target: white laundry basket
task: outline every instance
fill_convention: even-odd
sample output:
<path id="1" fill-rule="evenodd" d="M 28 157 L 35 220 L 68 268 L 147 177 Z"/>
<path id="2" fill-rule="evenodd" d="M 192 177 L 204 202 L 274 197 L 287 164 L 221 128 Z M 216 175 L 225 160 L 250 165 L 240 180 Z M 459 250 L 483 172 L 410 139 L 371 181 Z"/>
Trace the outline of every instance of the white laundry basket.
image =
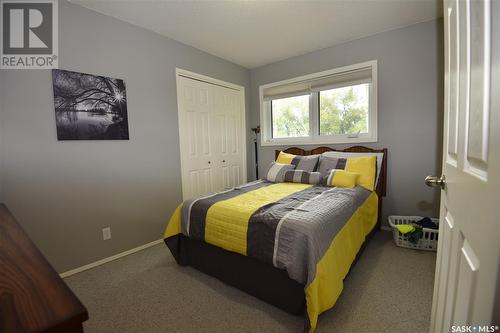
<path id="1" fill-rule="evenodd" d="M 393 215 L 388 217 L 388 221 L 393 233 L 393 237 L 395 242 L 397 246 L 402 247 L 422 250 L 433 251 L 437 251 L 438 233 L 437 229 L 422 228 L 422 235 L 418 242 L 415 244 L 409 241 L 408 236 L 401 234 L 396 227 L 396 225 L 403 224 L 413 224 L 418 221 L 424 217 L 418 216 L 397 216 Z M 435 218 L 431 218 L 431 221 L 437 225 L 439 225 L 439 219 Z"/>

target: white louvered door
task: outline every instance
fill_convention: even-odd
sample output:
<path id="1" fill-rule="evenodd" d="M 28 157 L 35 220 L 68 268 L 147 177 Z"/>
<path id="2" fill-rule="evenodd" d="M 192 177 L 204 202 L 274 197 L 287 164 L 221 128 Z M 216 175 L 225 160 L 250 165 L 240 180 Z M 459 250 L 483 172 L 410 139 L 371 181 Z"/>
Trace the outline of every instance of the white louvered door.
<path id="1" fill-rule="evenodd" d="M 491 332 L 498 323 L 494 323 L 495 303 L 495 295 L 498 291 L 498 281 L 500 252 L 500 63 L 499 2 L 464 0 L 447 0 L 444 5 L 445 43 L 445 104 L 443 170 L 445 186 L 441 193 L 440 225 L 431 326 L 431 332 L 444 332 L 457 331 L 453 326 L 469 326 L 472 332 Z"/>
<path id="2" fill-rule="evenodd" d="M 246 182 L 246 159 L 244 127 L 243 91 L 178 75 L 177 80 L 179 127 L 180 149 L 183 198 L 186 199 L 224 190 Z"/>

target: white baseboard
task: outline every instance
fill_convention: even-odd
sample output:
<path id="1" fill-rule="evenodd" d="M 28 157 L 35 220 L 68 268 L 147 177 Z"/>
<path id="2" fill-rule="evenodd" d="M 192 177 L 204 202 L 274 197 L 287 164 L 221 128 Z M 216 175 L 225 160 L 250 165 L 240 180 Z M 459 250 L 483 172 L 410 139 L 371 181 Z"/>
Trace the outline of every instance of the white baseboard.
<path id="1" fill-rule="evenodd" d="M 126 256 L 145 249 L 161 243 L 165 240 L 161 239 L 154 241 L 140 246 L 114 255 L 97 261 L 77 268 L 61 273 L 60 276 L 61 278 L 65 278 L 70 276 L 96 267 L 115 260 Z"/>
<path id="2" fill-rule="evenodd" d="M 65 278 L 78 273 L 91 269 L 104 264 L 126 256 L 137 252 L 153 246 L 161 243 L 165 240 L 161 239 L 154 241 L 140 246 L 114 255 L 97 261 L 65 272 L 59 274 L 61 278 Z M 393 231 L 388 225 L 382 225 L 380 230 L 387 231 Z"/>

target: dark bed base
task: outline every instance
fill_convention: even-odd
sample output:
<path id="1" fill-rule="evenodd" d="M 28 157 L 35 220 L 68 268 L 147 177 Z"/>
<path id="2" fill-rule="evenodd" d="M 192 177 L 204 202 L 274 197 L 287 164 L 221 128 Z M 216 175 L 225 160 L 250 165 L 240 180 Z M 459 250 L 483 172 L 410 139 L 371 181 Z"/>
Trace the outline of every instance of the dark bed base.
<path id="1" fill-rule="evenodd" d="M 180 234 L 164 240 L 175 258 L 178 264 L 191 266 L 228 284 L 294 315 L 303 315 L 305 308 L 305 300 L 304 285 L 289 278 L 287 272 L 253 258 L 230 252 L 207 243 L 191 239 Z M 367 237 L 351 266 L 352 269 L 369 241 L 379 229 L 375 227 Z"/>
<path id="2" fill-rule="evenodd" d="M 295 315 L 303 314 L 305 303 L 304 285 L 289 278 L 285 270 L 281 270 L 259 260 L 228 251 L 204 242 L 191 239 L 181 234 L 164 240 L 179 265 L 189 265 L 197 269 L 245 292 Z"/>

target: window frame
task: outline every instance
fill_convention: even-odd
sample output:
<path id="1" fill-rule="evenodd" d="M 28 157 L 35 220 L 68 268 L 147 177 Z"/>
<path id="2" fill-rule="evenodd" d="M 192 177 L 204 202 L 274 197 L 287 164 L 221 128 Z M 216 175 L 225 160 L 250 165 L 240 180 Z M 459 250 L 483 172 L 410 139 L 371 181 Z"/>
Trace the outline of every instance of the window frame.
<path id="1" fill-rule="evenodd" d="M 377 60 L 369 61 L 302 76 L 290 79 L 259 86 L 260 117 L 261 121 L 261 138 L 260 142 L 261 146 L 297 145 L 314 144 L 331 144 L 354 143 L 366 143 L 378 141 L 377 128 L 377 110 L 378 106 L 377 79 Z M 368 131 L 368 133 L 361 133 L 357 135 L 348 134 L 330 135 L 319 135 L 319 96 L 320 92 L 313 92 L 309 93 L 309 136 L 305 137 L 275 138 L 272 137 L 272 101 L 264 101 L 264 89 L 298 82 L 358 69 L 366 68 L 370 66 L 372 73 L 371 84 L 369 90 Z M 356 81 L 351 81 L 355 84 L 343 85 L 342 86 L 356 85 Z"/>

